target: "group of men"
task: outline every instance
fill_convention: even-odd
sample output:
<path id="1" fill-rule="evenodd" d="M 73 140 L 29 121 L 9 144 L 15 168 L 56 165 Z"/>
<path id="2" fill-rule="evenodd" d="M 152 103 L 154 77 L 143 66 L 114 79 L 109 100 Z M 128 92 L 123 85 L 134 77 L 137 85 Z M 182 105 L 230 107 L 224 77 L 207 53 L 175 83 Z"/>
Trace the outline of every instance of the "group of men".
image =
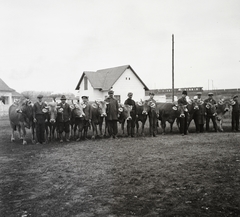
<path id="1" fill-rule="evenodd" d="M 114 91 L 110 90 L 108 93 L 108 97 L 104 100 L 107 102 L 106 115 L 107 113 L 106 121 L 107 119 L 108 130 L 110 137 L 117 138 L 118 130 L 118 117 L 119 105 L 118 101 L 114 96 Z M 37 139 L 39 143 L 45 143 L 45 124 L 48 120 L 46 118 L 46 111 L 43 109 L 47 106 L 45 102 L 42 101 L 43 96 L 39 94 L 38 100 L 33 107 L 33 119 L 35 123 L 36 127 L 36 133 Z M 71 112 L 70 105 L 66 101 L 66 97 L 63 95 L 60 99 L 61 101 L 58 105 L 58 113 L 61 113 L 58 116 L 58 131 L 60 139 L 60 142 L 63 142 L 63 132 L 65 132 L 65 140 L 69 141 L 70 124 Z M 136 113 L 136 104 L 133 99 L 133 93 L 129 91 L 128 97 L 123 104 L 128 105 L 132 108 L 130 113 L 131 119 L 127 120 L 127 133 L 129 137 L 135 137 L 135 126 L 137 114 Z M 193 117 L 196 127 L 196 132 L 204 132 L 203 126 L 206 118 L 206 131 L 209 131 L 209 123 L 211 119 L 213 123 L 214 130 L 217 131 L 216 117 L 212 116 L 207 116 L 205 112 L 203 113 L 198 113 L 198 117 Z M 238 101 L 238 97 L 236 94 L 233 98 L 234 103 L 232 105 L 232 131 L 239 131 L 239 116 L 240 110 Z M 85 114 L 84 121 L 84 127 L 86 128 L 90 126 L 91 120 L 91 108 L 88 100 L 88 96 L 82 96 L 82 100 L 81 104 L 83 108 Z M 184 118 L 179 118 L 180 132 L 182 135 L 186 135 L 188 128 L 188 112 L 185 108 L 184 114 Z M 213 98 L 213 93 L 208 93 L 208 98 L 203 101 L 201 98 L 201 93 L 199 92 L 193 99 L 197 102 L 201 102 L 205 104 L 209 103 L 213 105 L 217 105 L 216 101 Z M 178 104 L 188 106 L 187 95 L 187 91 L 182 91 L 182 97 L 178 100 Z M 157 104 L 154 98 L 154 93 L 151 92 L 149 95 L 149 99 L 146 100 L 147 103 Z M 156 137 L 157 127 L 156 123 L 152 123 L 152 135 Z M 152 113 L 149 113 L 149 120 L 151 120 Z"/>
<path id="2" fill-rule="evenodd" d="M 206 130 L 208 133 L 209 129 L 209 125 L 211 119 L 215 132 L 217 132 L 217 128 L 216 117 L 215 115 L 208 115 L 205 111 L 205 109 L 201 110 L 199 110 L 193 117 L 195 124 L 197 133 L 198 132 L 203 132 L 204 130 L 204 124 L 206 119 Z M 238 95 L 234 95 L 232 98 L 232 105 L 231 103 L 232 109 L 232 121 L 231 123 L 233 132 L 239 131 L 239 119 L 240 109 L 238 101 Z M 202 92 L 198 92 L 196 96 L 194 96 L 193 100 L 198 103 L 203 104 L 205 105 L 210 104 L 216 107 L 217 109 L 217 103 L 213 98 L 214 93 L 208 93 L 208 98 L 204 100 L 201 99 Z M 180 134 L 181 132 L 183 136 L 187 134 L 188 126 L 188 113 L 187 108 L 184 113 L 185 117 L 182 119 L 180 119 Z M 178 104 L 181 105 L 187 105 L 188 103 L 186 98 L 187 96 L 187 91 L 183 91 L 182 93 L 182 97 L 178 100 Z"/>

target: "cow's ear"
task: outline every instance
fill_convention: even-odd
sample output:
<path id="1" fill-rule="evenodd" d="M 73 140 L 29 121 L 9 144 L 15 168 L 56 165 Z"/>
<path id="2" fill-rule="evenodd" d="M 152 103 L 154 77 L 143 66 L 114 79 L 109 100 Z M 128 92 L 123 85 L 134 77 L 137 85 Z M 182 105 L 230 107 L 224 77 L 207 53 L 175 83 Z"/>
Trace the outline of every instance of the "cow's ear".
<path id="1" fill-rule="evenodd" d="M 97 104 L 95 103 L 93 103 L 92 106 L 94 108 L 98 108 Z"/>
<path id="2" fill-rule="evenodd" d="M 108 103 L 110 102 L 106 102 L 106 105 L 110 104 Z"/>
<path id="3" fill-rule="evenodd" d="M 210 107 L 210 105 L 208 104 L 206 104 L 206 108 L 209 109 Z"/>
<path id="4" fill-rule="evenodd" d="M 221 99 L 218 103 L 219 105 L 223 105 L 223 101 Z"/>
<path id="5" fill-rule="evenodd" d="M 123 108 L 121 107 L 117 110 L 119 110 L 119 112 L 123 112 Z"/>
<path id="6" fill-rule="evenodd" d="M 144 105 L 143 104 L 143 102 L 141 101 L 136 103 L 140 106 Z"/>
<path id="7" fill-rule="evenodd" d="M 176 111 L 177 110 L 177 106 L 175 105 L 171 108 Z"/>

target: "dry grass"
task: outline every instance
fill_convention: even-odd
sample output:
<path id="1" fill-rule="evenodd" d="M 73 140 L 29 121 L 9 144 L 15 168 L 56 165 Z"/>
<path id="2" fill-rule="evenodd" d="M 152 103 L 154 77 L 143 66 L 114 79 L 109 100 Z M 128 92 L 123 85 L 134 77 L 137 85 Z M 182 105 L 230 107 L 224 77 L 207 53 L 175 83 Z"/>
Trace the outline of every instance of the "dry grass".
<path id="1" fill-rule="evenodd" d="M 206 216 L 240 216 L 239 200 L 240 196 L 240 133 L 210 133 L 198 134 L 192 133 L 183 137 L 177 134 L 154 137 L 121 138 L 116 140 L 104 139 L 65 143 L 61 144 L 56 142 L 51 144 L 38 146 L 30 144 L 23 147 L 20 141 L 10 142 L 10 129 L 7 119 L 1 119 L 0 126 L 0 166 L 0 216 L 81 216 L 85 217 L 92 216 Z"/>

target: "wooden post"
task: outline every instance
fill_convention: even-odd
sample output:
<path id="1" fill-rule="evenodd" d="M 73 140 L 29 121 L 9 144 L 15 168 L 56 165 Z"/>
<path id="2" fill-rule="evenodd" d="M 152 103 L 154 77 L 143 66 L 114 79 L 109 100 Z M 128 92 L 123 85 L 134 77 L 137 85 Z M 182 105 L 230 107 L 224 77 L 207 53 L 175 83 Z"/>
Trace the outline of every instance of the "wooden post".
<path id="1" fill-rule="evenodd" d="M 172 102 L 174 102 L 174 36 L 172 33 Z"/>

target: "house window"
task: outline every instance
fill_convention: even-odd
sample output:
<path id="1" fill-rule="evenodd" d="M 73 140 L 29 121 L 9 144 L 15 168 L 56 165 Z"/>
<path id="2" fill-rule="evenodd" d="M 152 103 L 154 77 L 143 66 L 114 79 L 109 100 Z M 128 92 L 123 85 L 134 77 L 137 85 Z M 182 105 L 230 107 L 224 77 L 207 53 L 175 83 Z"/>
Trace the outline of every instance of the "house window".
<path id="1" fill-rule="evenodd" d="M 84 77 L 84 90 L 88 90 L 88 81 L 87 77 Z"/>

